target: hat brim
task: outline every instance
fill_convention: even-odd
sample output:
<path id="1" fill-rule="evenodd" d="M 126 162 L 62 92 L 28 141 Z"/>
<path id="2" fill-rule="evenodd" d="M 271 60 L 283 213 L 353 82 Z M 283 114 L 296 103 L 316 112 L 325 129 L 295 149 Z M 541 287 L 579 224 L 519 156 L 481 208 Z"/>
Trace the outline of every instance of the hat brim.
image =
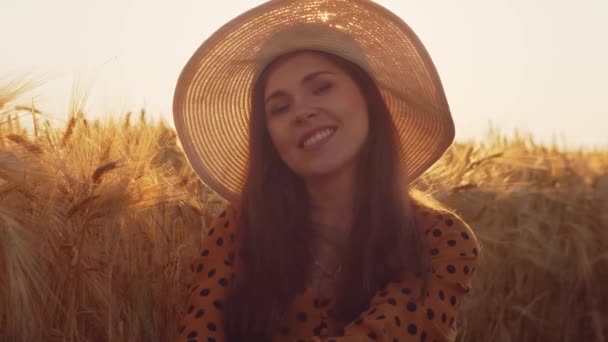
<path id="1" fill-rule="evenodd" d="M 342 32 L 352 38 L 364 52 L 365 68 L 376 82 L 389 109 L 399 136 L 400 163 L 410 182 L 417 178 L 440 158 L 453 142 L 455 133 L 454 124 L 439 76 L 429 55 L 422 43 L 406 23 L 393 13 L 372 1 L 360 0 L 283 0 L 267 2 L 247 11 L 224 25 L 201 44 L 182 70 L 175 89 L 173 108 L 174 125 L 185 154 L 194 171 L 204 183 L 229 201 L 237 200 L 245 180 L 248 157 L 248 129 L 252 86 L 260 66 L 260 51 L 269 38 L 296 25 L 308 24 L 323 25 L 336 32 Z M 304 39 L 292 39 L 293 44 L 283 50 L 314 44 L 316 49 L 334 53 L 362 64 L 348 49 L 340 46 L 340 42 L 330 35 L 318 35 Z M 275 53 L 282 51 L 280 46 Z"/>

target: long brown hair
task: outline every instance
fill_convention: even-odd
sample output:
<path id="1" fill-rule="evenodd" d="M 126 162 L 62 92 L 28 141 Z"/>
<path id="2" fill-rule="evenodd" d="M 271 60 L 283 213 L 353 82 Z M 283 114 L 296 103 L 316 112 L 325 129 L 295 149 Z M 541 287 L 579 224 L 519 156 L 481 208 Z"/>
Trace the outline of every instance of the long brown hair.
<path id="1" fill-rule="evenodd" d="M 264 101 L 264 86 L 272 66 L 290 56 L 283 55 L 262 72 L 253 89 L 252 112 L 249 129 L 249 156 L 248 175 L 239 201 L 240 223 L 244 229 L 240 253 L 244 268 L 230 288 L 223 309 L 226 341 L 269 341 L 278 328 L 295 295 L 304 291 L 311 258 L 309 246 L 312 240 L 311 217 L 311 204 L 302 178 L 296 174 L 283 162 L 273 144 L 266 128 Z M 422 238 L 412 218 L 410 196 L 403 196 L 398 177 L 398 141 L 390 114 L 373 79 L 358 65 L 332 54 L 317 51 L 350 75 L 364 95 L 369 115 L 369 132 L 358 162 L 356 175 L 355 218 L 342 269 L 336 284 L 337 292 L 334 315 L 339 321 L 350 322 L 366 309 L 372 296 L 389 282 L 400 279 L 403 275 L 426 276 L 429 270 L 430 260 Z"/>

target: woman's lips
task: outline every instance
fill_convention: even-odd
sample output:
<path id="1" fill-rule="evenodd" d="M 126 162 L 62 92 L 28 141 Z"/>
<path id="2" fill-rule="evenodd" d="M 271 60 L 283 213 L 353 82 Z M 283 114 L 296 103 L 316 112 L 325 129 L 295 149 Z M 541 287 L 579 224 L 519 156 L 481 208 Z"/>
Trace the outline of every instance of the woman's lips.
<path id="1" fill-rule="evenodd" d="M 317 141 L 310 145 L 302 145 L 301 148 L 305 151 L 312 151 L 317 150 L 324 146 L 327 142 L 331 140 L 335 134 L 337 130 L 337 128 L 332 128 L 330 133 L 325 136 Z"/>

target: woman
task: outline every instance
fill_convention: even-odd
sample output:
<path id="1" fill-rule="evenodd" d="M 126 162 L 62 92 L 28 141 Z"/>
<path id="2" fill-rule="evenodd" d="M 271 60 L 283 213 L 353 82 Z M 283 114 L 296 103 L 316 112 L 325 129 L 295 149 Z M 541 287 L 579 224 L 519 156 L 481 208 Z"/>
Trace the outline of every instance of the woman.
<path id="1" fill-rule="evenodd" d="M 175 341 L 444 341 L 455 339 L 457 314 L 477 263 L 479 243 L 468 225 L 452 211 L 425 202 L 409 185 L 443 155 L 454 139 L 454 126 L 439 78 L 427 52 L 411 30 L 398 17 L 371 1 L 353 0 L 271 1 L 246 12 L 221 28 L 198 49 L 181 74 L 175 94 L 174 115 L 177 132 L 189 162 L 202 181 L 230 201 L 202 240 L 200 251 L 192 265 L 194 279 L 176 335 Z"/>

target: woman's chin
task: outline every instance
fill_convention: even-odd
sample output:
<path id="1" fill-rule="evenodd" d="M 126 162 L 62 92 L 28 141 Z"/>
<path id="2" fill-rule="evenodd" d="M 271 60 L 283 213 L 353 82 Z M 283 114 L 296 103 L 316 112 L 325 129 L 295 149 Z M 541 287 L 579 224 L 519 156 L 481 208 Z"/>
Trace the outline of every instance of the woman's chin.
<path id="1" fill-rule="evenodd" d="M 341 167 L 332 163 L 320 163 L 316 165 L 309 165 L 304 169 L 302 169 L 297 173 L 301 176 L 306 179 L 314 179 L 325 178 L 330 176 L 336 174 Z"/>

